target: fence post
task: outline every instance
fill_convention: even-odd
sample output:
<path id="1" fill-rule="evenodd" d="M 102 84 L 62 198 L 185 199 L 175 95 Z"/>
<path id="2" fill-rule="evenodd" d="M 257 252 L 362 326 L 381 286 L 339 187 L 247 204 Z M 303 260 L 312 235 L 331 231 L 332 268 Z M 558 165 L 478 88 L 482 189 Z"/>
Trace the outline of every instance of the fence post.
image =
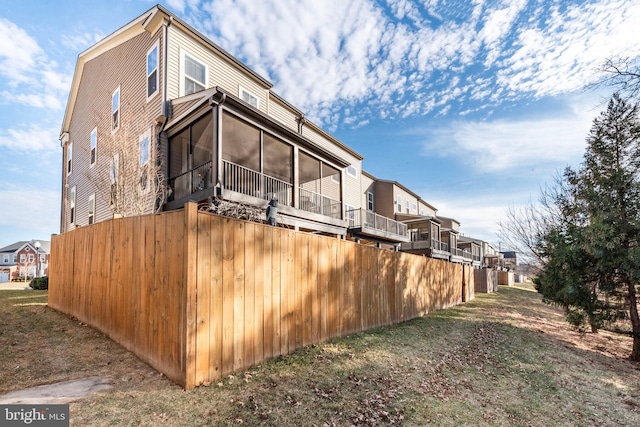
<path id="1" fill-rule="evenodd" d="M 184 255 L 185 265 L 185 271 L 184 282 L 185 290 L 183 296 L 185 300 L 185 309 L 182 314 L 184 316 L 184 327 L 183 332 L 185 339 L 184 357 L 185 389 L 188 390 L 196 386 L 196 329 L 197 325 L 196 320 L 196 284 L 197 264 L 198 260 L 197 253 L 197 204 L 194 202 L 187 202 L 184 209 L 185 221 Z"/>

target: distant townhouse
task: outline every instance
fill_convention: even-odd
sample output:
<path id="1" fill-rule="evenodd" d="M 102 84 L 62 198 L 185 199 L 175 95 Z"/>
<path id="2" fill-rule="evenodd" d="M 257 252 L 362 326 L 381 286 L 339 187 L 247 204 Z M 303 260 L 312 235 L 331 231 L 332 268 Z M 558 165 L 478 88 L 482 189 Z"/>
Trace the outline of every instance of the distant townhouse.
<path id="1" fill-rule="evenodd" d="M 48 271 L 50 250 L 50 241 L 30 240 L 32 241 L 19 241 L 0 249 L 0 282 L 7 282 L 15 279 L 19 277 L 29 279 L 48 275 Z"/>

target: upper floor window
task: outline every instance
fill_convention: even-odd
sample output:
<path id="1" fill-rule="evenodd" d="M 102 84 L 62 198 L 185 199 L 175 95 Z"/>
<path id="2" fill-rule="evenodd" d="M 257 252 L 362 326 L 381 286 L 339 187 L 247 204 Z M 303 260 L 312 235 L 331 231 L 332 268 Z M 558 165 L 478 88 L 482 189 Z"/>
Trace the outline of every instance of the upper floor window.
<path id="1" fill-rule="evenodd" d="M 370 211 L 374 211 L 374 196 L 372 192 L 368 192 L 367 195 L 367 210 Z"/>
<path id="2" fill-rule="evenodd" d="M 40 257 L 40 262 L 42 263 L 46 262 L 46 256 L 45 254 L 41 254 Z"/>
<path id="3" fill-rule="evenodd" d="M 402 212 L 402 198 L 399 194 L 397 197 L 396 206 L 397 204 L 397 210 L 398 212 Z"/>
<path id="4" fill-rule="evenodd" d="M 421 209 L 420 212 L 420 216 L 424 216 L 425 215 L 424 210 Z"/>
<path id="5" fill-rule="evenodd" d="M 72 172 L 72 159 L 73 147 L 73 143 L 69 142 L 67 146 L 67 175 L 71 174 Z"/>
<path id="6" fill-rule="evenodd" d="M 20 262 L 23 263 L 26 261 L 26 254 L 22 253 L 21 255 L 20 253 Z"/>
<path id="7" fill-rule="evenodd" d="M 354 178 L 357 178 L 357 170 L 353 165 L 352 167 L 351 165 L 347 167 L 346 171 L 348 175 Z"/>
<path id="8" fill-rule="evenodd" d="M 28 261 L 29 263 L 33 263 L 35 259 L 35 258 L 34 254 L 28 254 Z"/>
<path id="9" fill-rule="evenodd" d="M 158 44 L 156 43 L 149 51 L 147 54 L 147 98 L 150 98 L 158 92 L 158 83 L 159 79 L 158 74 Z"/>
<path id="10" fill-rule="evenodd" d="M 413 211 L 417 211 L 417 207 L 416 203 L 412 203 L 412 209 Z"/>
<path id="11" fill-rule="evenodd" d="M 9 254 L 4 254 L 3 257 L 3 263 L 9 263 L 9 258 L 10 260 Z"/>
<path id="12" fill-rule="evenodd" d="M 118 87 L 112 96 L 112 130 L 116 131 L 119 127 L 120 121 L 120 87 Z"/>
<path id="13" fill-rule="evenodd" d="M 76 192 L 76 186 L 73 186 L 70 191 L 69 194 L 70 219 L 70 223 L 74 225 L 75 219 L 75 212 Z"/>
<path id="14" fill-rule="evenodd" d="M 206 89 L 207 69 L 206 65 L 187 54 L 183 52 L 183 75 L 184 95 L 188 95 Z"/>
<path id="15" fill-rule="evenodd" d="M 14 263 L 17 262 L 17 254 L 14 254 L 13 257 L 13 261 Z"/>
<path id="16" fill-rule="evenodd" d="M 91 166 L 95 165 L 97 158 L 97 128 L 94 128 L 91 133 L 90 140 L 90 166 Z"/>
<path id="17" fill-rule="evenodd" d="M 89 196 L 88 205 L 88 224 L 90 225 L 94 223 L 95 211 L 95 193 Z"/>
<path id="18" fill-rule="evenodd" d="M 408 200 L 406 200 L 406 212 L 407 214 L 410 213 L 410 201 Z"/>
<path id="19" fill-rule="evenodd" d="M 242 87 L 239 88 L 240 97 L 241 99 L 250 105 L 257 109 L 259 108 L 259 98 L 247 90 Z"/>

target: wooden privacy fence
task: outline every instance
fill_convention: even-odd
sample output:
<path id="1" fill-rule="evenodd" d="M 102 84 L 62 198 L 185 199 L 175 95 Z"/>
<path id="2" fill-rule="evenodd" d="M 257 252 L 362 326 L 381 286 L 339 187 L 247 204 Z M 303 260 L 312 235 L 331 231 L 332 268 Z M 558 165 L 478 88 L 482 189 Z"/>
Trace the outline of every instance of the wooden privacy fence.
<path id="1" fill-rule="evenodd" d="M 475 270 L 474 272 L 475 292 L 480 293 L 489 293 L 494 292 L 498 290 L 498 271 L 493 270 L 489 269 L 482 269 L 480 270 Z"/>
<path id="2" fill-rule="evenodd" d="M 198 211 L 194 203 L 188 203 L 183 210 L 152 215 L 110 220 L 52 237 L 49 305 L 100 330 L 179 384 L 188 389 L 276 356 L 290 353 L 300 347 L 375 327 L 404 321 L 463 302 L 473 298 L 474 269 L 444 261 L 360 245 L 352 242 L 222 217 Z"/>
<path id="3" fill-rule="evenodd" d="M 499 285 L 510 286 L 514 286 L 514 273 L 509 271 L 510 272 L 504 271 L 499 271 L 498 274 L 498 283 Z"/>

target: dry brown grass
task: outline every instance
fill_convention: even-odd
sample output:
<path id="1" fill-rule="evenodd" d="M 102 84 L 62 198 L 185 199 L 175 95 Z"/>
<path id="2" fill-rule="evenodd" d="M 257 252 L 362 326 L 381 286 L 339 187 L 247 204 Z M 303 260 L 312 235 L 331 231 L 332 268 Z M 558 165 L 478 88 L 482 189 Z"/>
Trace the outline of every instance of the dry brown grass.
<path id="1" fill-rule="evenodd" d="M 530 285 L 500 289 L 498 294 L 480 295 L 472 302 L 392 327 L 382 328 L 301 350 L 186 393 L 95 330 L 46 307 L 46 292 L 0 291 L 0 346 L 3 350 L 0 392 L 66 379 L 97 375 L 110 379 L 115 389 L 71 404 L 72 425 L 166 425 L 170 426 L 201 425 L 330 426 L 335 425 L 546 426 L 579 425 L 640 426 L 640 367 L 626 359 L 631 349 L 631 339 L 606 332 L 582 335 L 568 328 L 559 309 L 542 304 Z"/>

